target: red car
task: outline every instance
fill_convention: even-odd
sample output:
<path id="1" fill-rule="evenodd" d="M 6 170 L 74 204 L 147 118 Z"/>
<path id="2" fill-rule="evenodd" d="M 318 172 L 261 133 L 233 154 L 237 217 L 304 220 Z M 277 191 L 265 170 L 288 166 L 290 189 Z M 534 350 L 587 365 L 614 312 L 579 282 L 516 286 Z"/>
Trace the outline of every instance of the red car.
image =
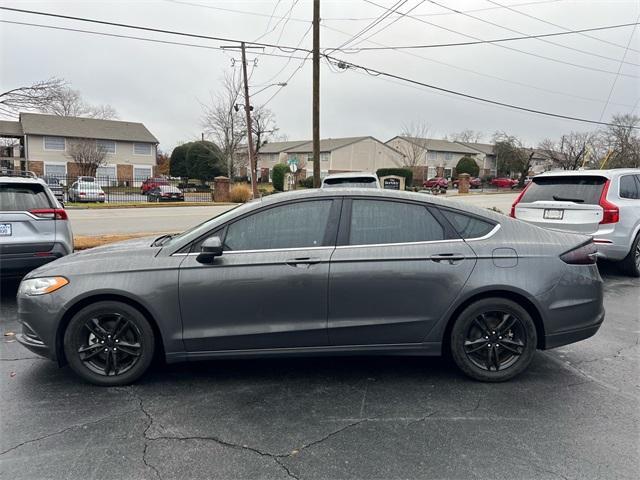
<path id="1" fill-rule="evenodd" d="M 491 179 L 491 184 L 498 187 L 499 188 L 513 188 L 518 184 L 518 180 L 504 177 L 499 177 L 492 180 Z"/>
<path id="2" fill-rule="evenodd" d="M 160 186 L 166 186 L 170 184 L 165 178 L 157 177 L 151 178 L 151 177 L 142 182 L 141 187 L 141 194 L 146 195 L 151 190 L 156 188 Z"/>
<path id="3" fill-rule="evenodd" d="M 470 188 L 480 188 L 482 184 L 482 180 L 477 177 L 473 177 L 469 179 Z M 452 184 L 453 188 L 458 188 L 459 182 L 458 178 L 457 180 L 453 180 Z"/>
<path id="4" fill-rule="evenodd" d="M 432 188 L 430 189 L 436 188 L 445 189 L 445 191 L 448 187 L 448 181 L 446 178 L 440 177 L 434 177 L 423 182 L 423 187 L 426 188 Z"/>

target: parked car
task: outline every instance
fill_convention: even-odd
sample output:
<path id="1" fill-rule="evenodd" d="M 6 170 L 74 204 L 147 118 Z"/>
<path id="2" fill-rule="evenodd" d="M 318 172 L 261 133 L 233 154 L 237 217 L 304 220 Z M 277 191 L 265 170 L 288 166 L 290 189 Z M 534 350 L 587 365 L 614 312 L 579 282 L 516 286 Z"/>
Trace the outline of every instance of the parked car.
<path id="1" fill-rule="evenodd" d="M 482 184 L 482 180 L 480 178 L 476 177 L 471 177 L 469 181 L 470 187 L 470 188 L 474 189 L 481 188 Z M 459 184 L 459 180 L 455 179 L 452 183 L 453 188 L 458 188 Z"/>
<path id="2" fill-rule="evenodd" d="M 428 188 L 435 192 L 439 191 L 443 193 L 446 193 L 448 187 L 448 183 L 449 183 L 447 179 L 442 177 L 434 177 L 423 182 L 423 188 Z"/>
<path id="3" fill-rule="evenodd" d="M 143 181 L 141 185 L 141 195 L 145 195 L 151 190 L 157 187 L 162 186 L 170 185 L 167 179 L 160 177 L 150 177 Z"/>
<path id="4" fill-rule="evenodd" d="M 515 201 L 511 210 L 511 216 L 543 227 L 591 235 L 598 247 L 598 256 L 621 263 L 624 270 L 632 276 L 640 277 L 640 169 L 616 169 L 606 170 L 555 171 L 537 175 Z"/>
<path id="5" fill-rule="evenodd" d="M 505 177 L 498 177 L 491 180 L 491 184 L 498 187 L 499 188 L 513 188 L 517 186 L 518 185 L 518 181 L 519 180 Z"/>
<path id="6" fill-rule="evenodd" d="M 87 182 L 75 181 L 68 191 L 69 202 L 97 202 L 104 203 L 106 197 L 104 192 L 98 184 L 94 182 Z"/>
<path id="7" fill-rule="evenodd" d="M 50 190 L 56 198 L 60 204 L 64 204 L 64 190 L 58 179 L 58 178 L 50 176 L 44 176 L 43 179 Z"/>
<path id="8" fill-rule="evenodd" d="M 184 201 L 184 195 L 181 190 L 175 187 L 168 185 L 160 185 L 148 191 L 148 197 L 147 195 L 148 202 L 176 201 Z"/>
<path id="9" fill-rule="evenodd" d="M 325 177 L 322 182 L 321 188 L 356 188 L 381 188 L 379 180 L 376 174 L 363 172 L 346 172 L 344 173 L 332 174 Z"/>
<path id="10" fill-rule="evenodd" d="M 543 229 L 494 212 L 422 194 L 379 189 L 326 188 L 281 193 L 241 205 L 183 233 L 138 239 L 94 248 L 54 262 L 31 272 L 21 283 L 17 296 L 19 321 L 24 325 L 17 339 L 30 350 L 69 366 L 85 380 L 101 385 L 120 385 L 136 381 L 148 368 L 157 352 L 171 362 L 200 359 L 327 354 L 396 354 L 439 355 L 446 347 L 464 374 L 482 381 L 505 381 L 526 370 L 537 348 L 549 349 L 594 336 L 604 318 L 602 281 L 595 263 L 595 246 L 588 236 Z"/>
<path id="11" fill-rule="evenodd" d="M 0 274 L 1 278 L 20 277 L 35 268 L 73 252 L 73 237 L 69 220 L 66 212 L 43 180 L 31 175 L 11 170 L 5 170 L 0 176 Z"/>

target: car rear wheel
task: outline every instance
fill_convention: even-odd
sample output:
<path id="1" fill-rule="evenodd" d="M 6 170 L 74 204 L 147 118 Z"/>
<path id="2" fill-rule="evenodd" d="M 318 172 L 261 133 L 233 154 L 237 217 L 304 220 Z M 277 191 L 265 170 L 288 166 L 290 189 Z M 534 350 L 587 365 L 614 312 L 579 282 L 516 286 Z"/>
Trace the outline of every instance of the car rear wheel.
<path id="1" fill-rule="evenodd" d="M 474 379 L 487 382 L 499 382 L 508 380 L 523 372 L 531 364 L 537 343 L 537 335 L 533 319 L 522 306 L 510 300 L 499 298 L 487 298 L 474 303 L 465 309 L 456 320 L 451 332 L 451 354 L 456 364 L 465 374 Z"/>
<path id="2" fill-rule="evenodd" d="M 115 301 L 101 301 L 80 310 L 71 320 L 64 334 L 64 351 L 70 367 L 82 378 L 94 384 L 102 386 L 114 386 L 130 384 L 142 376 L 148 369 L 153 359 L 155 344 L 154 332 L 146 318 L 136 309 L 129 305 Z"/>
<path id="3" fill-rule="evenodd" d="M 635 238 L 629 253 L 621 262 L 621 266 L 624 271 L 629 275 L 635 277 L 640 277 L 640 233 Z"/>

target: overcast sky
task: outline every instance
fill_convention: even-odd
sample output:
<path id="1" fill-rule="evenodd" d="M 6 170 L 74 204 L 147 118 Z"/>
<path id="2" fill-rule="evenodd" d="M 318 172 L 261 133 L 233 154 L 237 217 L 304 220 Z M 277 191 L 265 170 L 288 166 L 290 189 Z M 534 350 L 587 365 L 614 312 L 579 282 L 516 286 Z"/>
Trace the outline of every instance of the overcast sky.
<path id="1" fill-rule="evenodd" d="M 240 55 L 213 49 L 173 45 L 0 23 L 0 91 L 52 77 L 64 78 L 90 102 L 112 104 L 123 120 L 143 122 L 160 140 L 160 147 L 169 151 L 177 144 L 201 136 L 201 103 L 218 90 L 223 73 L 233 71 L 232 60 Z M 533 55 L 490 44 L 405 51 L 333 52 L 335 57 L 449 89 L 538 110 L 598 120 L 611 91 L 611 97 L 602 120 L 609 120 L 612 114 L 631 112 L 640 100 L 640 67 L 619 62 L 639 64 L 640 28 L 627 27 L 588 33 L 609 43 L 575 34 L 545 39 L 561 46 L 533 39 L 501 44 Z M 426 121 L 434 138 L 467 128 L 485 132 L 487 141 L 495 130 L 503 130 L 520 136 L 530 144 L 574 130 L 588 130 L 595 126 L 516 111 L 468 100 L 349 69 L 342 71 L 321 63 L 321 137 L 371 135 L 384 141 L 400 133 L 404 124 Z M 312 0 L 226 1 L 183 0 L 107 1 L 0 1 L 0 5 L 242 40 L 311 47 L 310 21 L 312 14 Z M 352 43 L 358 47 L 461 42 L 471 40 L 463 34 L 483 39 L 517 36 L 514 30 L 528 35 L 558 32 L 560 28 L 495 5 L 488 0 L 436 0 L 441 4 L 468 14 L 454 13 L 429 1 L 407 0 L 398 10 L 416 18 L 391 16 Z M 282 133 L 291 140 L 311 138 L 311 62 L 287 58 L 283 51 L 266 49 L 264 53 L 277 53 L 286 57 L 257 56 L 250 83 L 256 92 L 266 83 L 284 82 L 297 70 L 291 79 L 269 103 Z M 499 4 L 571 30 L 636 22 L 640 13 L 640 1 L 543 0 L 495 0 Z M 363 0 L 321 1 L 321 48 L 338 47 L 386 11 Z M 124 34 L 217 47 L 222 42 L 187 38 L 4 11 L 0 11 L 0 19 Z M 251 99 L 254 106 L 266 102 L 279 87 L 271 87 Z M 388 8 L 397 0 L 372 0 Z M 562 46 L 593 53 L 588 55 Z"/>

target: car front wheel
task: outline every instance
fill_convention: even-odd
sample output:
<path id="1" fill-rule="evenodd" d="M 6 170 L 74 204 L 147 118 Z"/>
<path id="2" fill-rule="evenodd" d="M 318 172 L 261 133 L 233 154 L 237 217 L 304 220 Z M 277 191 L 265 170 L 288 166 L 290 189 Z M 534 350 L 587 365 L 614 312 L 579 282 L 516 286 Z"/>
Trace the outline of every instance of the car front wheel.
<path id="1" fill-rule="evenodd" d="M 115 301 L 101 301 L 88 306 L 76 313 L 69 323 L 64 335 L 64 351 L 70 367 L 82 378 L 94 384 L 102 386 L 116 386 L 129 384 L 135 381 L 145 373 L 153 360 L 155 345 L 154 333 L 148 321 L 138 310 L 127 304 Z"/>
<path id="2" fill-rule="evenodd" d="M 531 364 L 537 343 L 537 337 L 535 325 L 531 317 L 523 307 L 511 300 L 499 298 L 487 298 L 474 303 L 465 309 L 456 320 L 451 332 L 451 354 L 456 364 L 465 374 L 474 379 L 487 382 L 499 382 L 508 380 L 523 372 Z"/>

